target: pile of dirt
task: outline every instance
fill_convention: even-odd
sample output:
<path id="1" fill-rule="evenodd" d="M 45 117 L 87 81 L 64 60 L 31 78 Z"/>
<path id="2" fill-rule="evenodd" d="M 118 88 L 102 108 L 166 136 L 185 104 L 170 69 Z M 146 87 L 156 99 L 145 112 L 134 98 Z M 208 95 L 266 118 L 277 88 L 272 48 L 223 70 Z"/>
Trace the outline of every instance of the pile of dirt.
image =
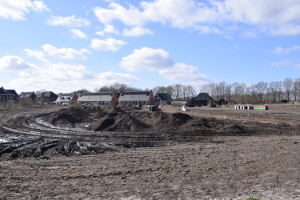
<path id="1" fill-rule="evenodd" d="M 67 109 L 62 109 L 51 114 L 48 119 L 48 122 L 54 125 L 58 125 L 65 126 L 69 124 L 82 123 L 89 123 L 88 131 L 108 131 L 112 132 L 145 131 L 190 131 L 207 132 L 208 134 L 219 133 L 242 133 L 249 132 L 249 130 L 239 124 L 218 119 L 212 118 L 193 117 L 186 113 L 177 112 L 172 114 L 163 112 L 162 111 L 152 112 L 136 107 L 96 106 L 82 106 L 78 107 L 71 107 Z"/>
<path id="2" fill-rule="evenodd" d="M 69 124 L 81 123 L 87 121 L 88 121 L 88 116 L 90 111 L 88 107 L 78 107 L 72 106 L 72 107 L 65 109 L 61 109 L 58 111 L 53 113 L 49 116 L 47 121 L 52 124 L 54 125 Z"/>
<path id="3" fill-rule="evenodd" d="M 90 130 L 97 131 L 135 131 L 146 130 L 150 128 L 151 127 L 147 124 L 130 115 L 130 114 L 118 107 L 114 107 L 107 115 L 102 118 L 91 124 L 90 129 Z"/>

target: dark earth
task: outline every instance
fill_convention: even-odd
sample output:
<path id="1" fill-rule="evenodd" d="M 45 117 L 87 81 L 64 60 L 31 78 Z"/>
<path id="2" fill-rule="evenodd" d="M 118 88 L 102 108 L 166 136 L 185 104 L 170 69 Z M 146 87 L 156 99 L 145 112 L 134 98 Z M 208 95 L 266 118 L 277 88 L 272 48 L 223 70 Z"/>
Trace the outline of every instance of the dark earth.
<path id="1" fill-rule="evenodd" d="M 235 110 L 231 107 L 207 108 L 208 107 L 193 108 L 188 112 L 182 112 L 173 107 L 163 107 L 160 111 L 150 112 L 147 108 L 98 106 L 74 106 L 70 107 L 48 106 L 40 108 L 29 108 L 6 110 L 0 110 L 0 199 L 246 199 L 252 197 L 263 199 L 300 199 L 300 107 L 296 105 L 269 105 L 270 110 Z"/>

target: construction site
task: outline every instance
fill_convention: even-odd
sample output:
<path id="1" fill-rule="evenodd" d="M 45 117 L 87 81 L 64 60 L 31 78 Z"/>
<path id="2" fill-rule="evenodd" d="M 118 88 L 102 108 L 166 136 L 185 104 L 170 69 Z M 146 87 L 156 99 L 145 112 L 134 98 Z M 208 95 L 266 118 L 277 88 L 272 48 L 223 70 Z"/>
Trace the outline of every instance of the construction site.
<path id="1" fill-rule="evenodd" d="M 84 106 L 53 106 L 0 110 L 0 180 L 0 199 L 46 199 L 50 197 L 56 199 L 197 199 L 245 199 L 253 197 L 264 199 L 300 199 L 300 159 L 299 155 L 300 145 L 300 107 L 296 105 L 270 105 L 268 110 L 243 110 L 235 109 L 231 106 L 214 108 L 206 107 L 191 107 L 187 112 L 172 106 L 161 107 L 155 112 L 146 107 Z"/>

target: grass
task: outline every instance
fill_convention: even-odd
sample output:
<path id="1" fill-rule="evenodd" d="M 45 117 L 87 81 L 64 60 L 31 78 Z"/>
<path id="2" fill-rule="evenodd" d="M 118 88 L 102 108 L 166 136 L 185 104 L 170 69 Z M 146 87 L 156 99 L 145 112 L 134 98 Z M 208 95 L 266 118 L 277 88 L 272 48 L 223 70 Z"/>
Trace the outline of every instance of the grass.
<path id="1" fill-rule="evenodd" d="M 248 198 L 246 199 L 248 200 L 262 200 L 259 198 L 250 197 Z"/>

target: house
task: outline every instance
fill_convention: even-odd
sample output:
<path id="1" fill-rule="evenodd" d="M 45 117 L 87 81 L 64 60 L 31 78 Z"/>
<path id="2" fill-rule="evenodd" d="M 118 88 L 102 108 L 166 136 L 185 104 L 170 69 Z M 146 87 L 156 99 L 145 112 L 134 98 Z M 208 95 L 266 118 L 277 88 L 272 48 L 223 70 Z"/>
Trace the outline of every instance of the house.
<path id="1" fill-rule="evenodd" d="M 36 95 L 34 92 L 22 92 L 20 95 L 20 102 L 23 103 L 35 103 L 36 101 L 37 96 Z"/>
<path id="2" fill-rule="evenodd" d="M 13 94 L 13 98 L 15 103 L 19 103 L 19 101 L 20 97 L 15 90 L 11 89 L 7 90 L 5 91 L 7 91 L 12 94 Z"/>
<path id="3" fill-rule="evenodd" d="M 217 104 L 221 106 L 223 105 L 227 105 L 228 103 L 229 102 L 224 99 L 221 99 L 217 101 Z"/>
<path id="4" fill-rule="evenodd" d="M 43 92 L 42 95 L 42 102 L 44 103 L 48 103 L 53 102 L 57 99 L 58 95 L 57 95 L 51 91 L 45 91 L 47 92 Z"/>
<path id="5" fill-rule="evenodd" d="M 173 101 L 173 100 L 170 95 L 169 95 L 166 93 L 157 93 L 155 96 L 157 101 L 159 105 L 171 105 Z"/>
<path id="6" fill-rule="evenodd" d="M 79 96 L 77 102 L 79 102 L 83 104 L 90 104 L 107 105 L 118 105 L 118 94 L 114 92 L 100 92 L 98 93 L 84 93 Z"/>
<path id="7" fill-rule="evenodd" d="M 210 96 L 206 93 L 199 93 L 198 95 L 187 102 L 187 105 L 190 106 L 207 106 L 211 104 L 214 104 L 215 106 L 215 100 Z"/>
<path id="8" fill-rule="evenodd" d="M 127 105 L 140 105 L 138 106 L 147 105 L 154 105 L 155 101 L 155 98 L 152 92 L 153 91 L 139 91 L 137 92 L 122 92 L 120 95 L 119 100 L 119 104 L 124 106 Z"/>
<path id="9" fill-rule="evenodd" d="M 14 100 L 14 95 L 9 92 L 2 87 L 0 89 L 0 103 L 12 103 L 16 102 Z"/>
<path id="10" fill-rule="evenodd" d="M 54 100 L 54 103 L 59 104 L 63 104 L 68 105 L 73 103 L 77 101 L 78 97 L 76 93 L 75 92 L 73 93 L 60 93 L 57 98 L 55 102 Z"/>

